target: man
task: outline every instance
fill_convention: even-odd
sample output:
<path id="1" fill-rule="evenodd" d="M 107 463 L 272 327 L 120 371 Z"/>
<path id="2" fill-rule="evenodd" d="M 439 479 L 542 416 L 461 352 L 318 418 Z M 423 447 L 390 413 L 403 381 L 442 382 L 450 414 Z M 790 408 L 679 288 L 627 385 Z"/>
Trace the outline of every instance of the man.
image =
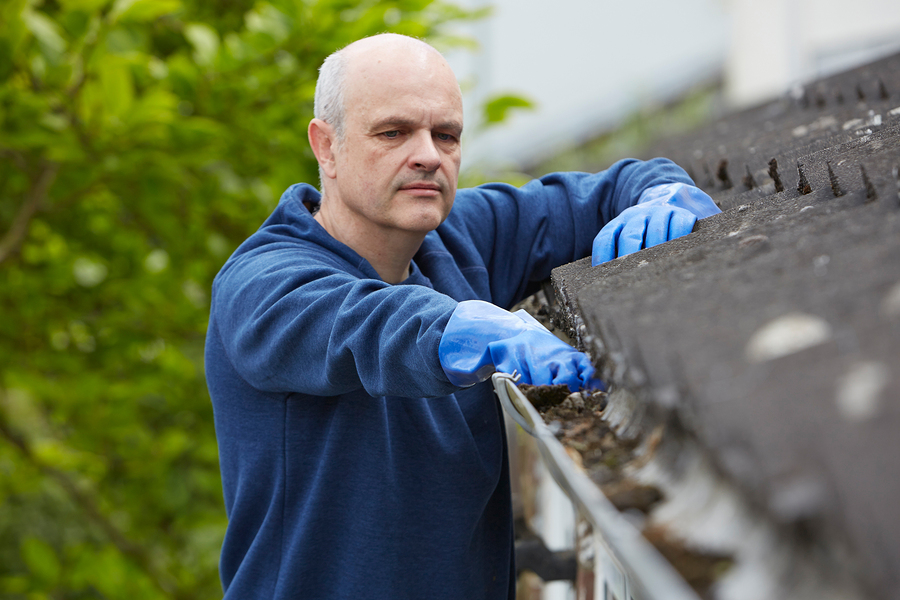
<path id="1" fill-rule="evenodd" d="M 272 216 L 230 258 L 215 280 L 206 352 L 207 379 L 214 405 L 228 523 L 220 564 L 226 598 L 512 598 L 516 589 L 507 451 L 500 408 L 486 379 L 494 369 L 521 373 L 526 383 L 566 383 L 572 389 L 597 386 L 590 360 L 524 316 L 504 311 L 526 295 L 557 266 L 593 252 L 600 261 L 689 232 L 696 218 L 715 208 L 679 167 L 667 161 L 622 161 L 602 174 L 554 174 L 520 188 L 497 184 L 456 192 L 463 124 L 461 92 L 452 71 L 438 52 L 419 40 L 388 34 L 360 40 L 328 58 L 321 69 L 309 139 L 320 166 L 322 195 L 306 183 L 289 187 Z"/>

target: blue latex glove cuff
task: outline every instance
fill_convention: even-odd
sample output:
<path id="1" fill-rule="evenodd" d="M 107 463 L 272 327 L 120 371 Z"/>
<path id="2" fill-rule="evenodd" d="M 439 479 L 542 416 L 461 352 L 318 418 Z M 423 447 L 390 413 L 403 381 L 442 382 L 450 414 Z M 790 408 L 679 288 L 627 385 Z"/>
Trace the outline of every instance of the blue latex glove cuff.
<path id="1" fill-rule="evenodd" d="M 700 219 L 720 213 L 720 209 L 708 195 L 697 187 L 681 183 L 671 183 L 656 186 L 646 189 L 641 195 L 637 205 L 666 204 L 688 210 Z"/>
<path id="2" fill-rule="evenodd" d="M 487 302 L 474 300 L 461 302 L 454 311 L 444 331 L 439 346 L 439 360 L 444 371 L 451 383 L 460 387 L 466 387 L 485 380 L 495 371 L 520 374 L 522 383 L 537 385 L 566 384 L 573 392 L 582 389 L 603 389 L 602 382 L 593 378 L 594 369 L 587 355 L 574 349 L 551 333 L 525 311 L 509 312 Z"/>
<path id="3" fill-rule="evenodd" d="M 638 251 L 690 233 L 697 219 L 704 218 L 721 212 L 712 199 L 697 187 L 681 183 L 656 185 L 643 191 L 637 204 L 625 210 L 604 226 L 594 239 L 592 251 L 592 266 Z"/>

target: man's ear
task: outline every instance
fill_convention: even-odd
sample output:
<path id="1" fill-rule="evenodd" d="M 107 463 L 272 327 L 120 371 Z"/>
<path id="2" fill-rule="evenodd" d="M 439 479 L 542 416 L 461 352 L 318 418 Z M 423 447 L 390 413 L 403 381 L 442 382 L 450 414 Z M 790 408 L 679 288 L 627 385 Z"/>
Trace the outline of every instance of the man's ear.
<path id="1" fill-rule="evenodd" d="M 332 178 L 336 177 L 335 164 L 335 133 L 331 125 L 320 119 L 315 118 L 310 121 L 308 128 L 308 136 L 311 147 L 316 157 L 322 171 L 325 176 Z"/>

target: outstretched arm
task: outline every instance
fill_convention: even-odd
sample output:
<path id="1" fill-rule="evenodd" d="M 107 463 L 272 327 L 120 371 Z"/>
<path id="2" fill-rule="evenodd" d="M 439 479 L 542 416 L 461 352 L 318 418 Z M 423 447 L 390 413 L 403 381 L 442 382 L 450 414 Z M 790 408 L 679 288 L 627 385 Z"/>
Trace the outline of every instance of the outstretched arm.
<path id="1" fill-rule="evenodd" d="M 572 390 L 600 387 L 587 356 L 564 343 L 525 313 L 511 313 L 485 301 L 457 301 L 428 287 L 417 285 L 389 285 L 377 279 L 357 275 L 337 257 L 318 252 L 313 260 L 303 242 L 282 240 L 255 248 L 230 260 L 215 281 L 210 326 L 215 328 L 228 359 L 244 380 L 259 390 L 331 396 L 362 388 L 372 396 L 426 397 L 445 395 L 488 378 L 495 370 L 520 373 L 525 384 L 568 384 Z"/>
<path id="2" fill-rule="evenodd" d="M 338 258 L 303 258 L 311 251 L 300 243 L 287 242 L 267 248 L 262 247 L 231 260 L 216 279 L 213 290 L 211 326 L 216 326 L 228 359 L 246 382 L 263 391 L 297 392 L 319 396 L 333 396 L 361 388 L 373 396 L 433 397 L 452 393 L 456 388 L 446 379 L 436 353 L 444 327 L 457 304 L 452 298 L 422 286 L 411 285 L 391 286 L 377 279 L 358 276 L 345 266 L 331 265 Z"/>
<path id="3" fill-rule="evenodd" d="M 448 239 L 471 239 L 489 273 L 492 302 L 508 308 L 527 294 L 530 283 L 548 279 L 553 268 L 590 255 L 595 235 L 608 223 L 636 203 L 644 190 L 665 184 L 693 182 L 682 169 L 667 159 L 644 161 L 625 159 L 598 173 L 567 172 L 550 174 L 518 188 L 504 184 L 491 184 L 459 191 L 453 212 L 438 232 L 449 231 Z"/>

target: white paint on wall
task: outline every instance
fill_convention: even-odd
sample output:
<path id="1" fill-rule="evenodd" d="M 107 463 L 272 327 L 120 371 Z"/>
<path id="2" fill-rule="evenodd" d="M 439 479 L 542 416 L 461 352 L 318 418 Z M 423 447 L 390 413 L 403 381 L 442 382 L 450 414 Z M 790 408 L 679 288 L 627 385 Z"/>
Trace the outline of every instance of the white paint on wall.
<path id="1" fill-rule="evenodd" d="M 726 95 L 731 104 L 737 107 L 758 103 L 784 93 L 791 87 L 859 65 L 900 50 L 900 3 L 895 0 L 728 0 L 734 26 L 726 69 Z"/>
<path id="2" fill-rule="evenodd" d="M 787 92 L 792 85 L 852 67 L 900 49 L 900 2 L 893 0 L 653 0 L 624 2 L 605 0 L 455 0 L 466 7 L 493 5 L 493 16 L 459 29 L 481 43 L 479 53 L 454 51 L 447 55 L 464 88 L 467 133 L 464 142 L 463 169 L 477 165 L 522 166 L 588 139 L 608 129 L 639 108 L 680 95 L 699 82 L 720 73 L 724 75 L 727 99 L 735 107 L 761 102 Z M 518 93 L 536 102 L 536 111 L 514 113 L 507 123 L 486 131 L 479 131 L 477 109 L 487 97 L 506 92 Z"/>
<path id="3" fill-rule="evenodd" d="M 477 53 L 453 53 L 448 56 L 466 92 L 466 127 L 478 129 L 477 107 L 488 97 L 505 92 L 516 92 L 536 102 L 537 110 L 516 113 L 508 122 L 491 130 L 468 136 L 464 150 L 464 166 L 479 161 L 521 163 L 548 155 L 558 149 L 602 131 L 622 117 L 646 103 L 676 94 L 698 80 L 718 73 L 727 45 L 727 16 L 718 0 L 682 0 L 678 2 L 587 2 L 583 0 L 495 0 L 493 17 L 472 26 L 469 33 L 479 40 L 483 49 Z"/>

